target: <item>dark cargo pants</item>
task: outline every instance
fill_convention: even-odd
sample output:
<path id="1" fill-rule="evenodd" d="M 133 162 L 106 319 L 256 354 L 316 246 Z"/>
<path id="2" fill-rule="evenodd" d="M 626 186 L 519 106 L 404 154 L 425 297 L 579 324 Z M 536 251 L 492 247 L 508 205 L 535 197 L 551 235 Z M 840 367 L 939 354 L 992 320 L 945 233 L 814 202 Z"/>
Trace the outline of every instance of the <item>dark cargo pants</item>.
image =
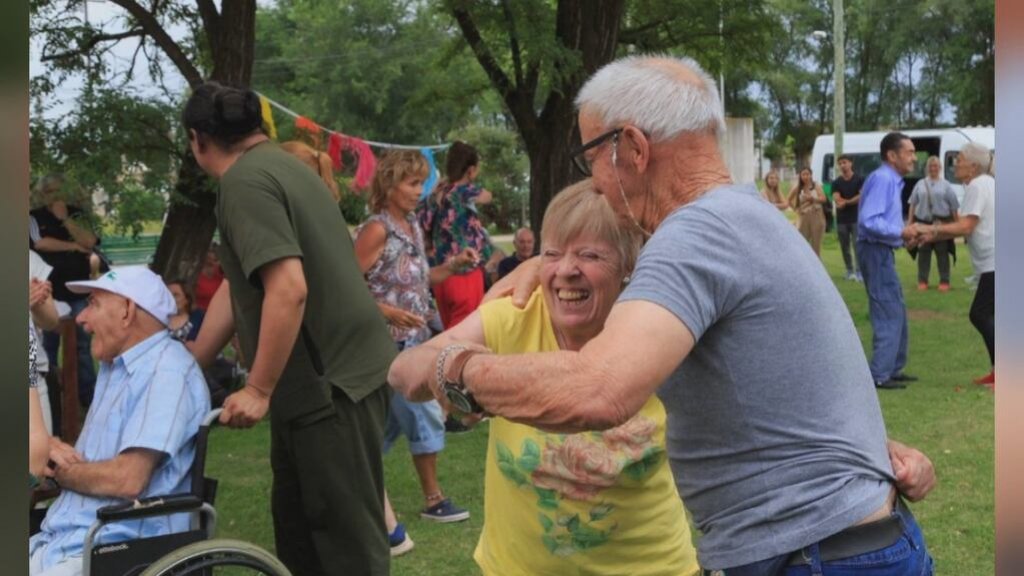
<path id="1" fill-rule="evenodd" d="M 295 576 L 343 575 L 348 576 L 383 576 L 389 573 L 390 551 L 384 519 L 383 498 L 384 489 L 382 444 L 391 388 L 385 384 L 358 402 L 353 402 L 339 389 L 332 389 L 333 410 L 323 410 L 283 422 L 271 418 L 271 466 L 273 471 L 272 508 L 277 555 Z"/>

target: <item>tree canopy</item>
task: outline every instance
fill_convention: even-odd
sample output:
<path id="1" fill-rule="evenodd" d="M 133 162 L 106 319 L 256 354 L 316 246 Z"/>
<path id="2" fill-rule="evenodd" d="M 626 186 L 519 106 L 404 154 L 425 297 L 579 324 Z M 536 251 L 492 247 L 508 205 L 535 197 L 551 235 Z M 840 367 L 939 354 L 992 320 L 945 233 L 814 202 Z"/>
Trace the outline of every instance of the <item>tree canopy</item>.
<path id="1" fill-rule="evenodd" d="M 344 0 L 328 5 L 310 0 L 282 0 L 258 7 L 250 0 L 157 0 L 111 0 L 122 13 L 104 27 L 83 17 L 83 0 L 32 0 L 30 27 L 44 70 L 32 79 L 32 168 L 35 175 L 59 169 L 85 190 L 101 190 L 109 196 L 109 216 L 120 229 L 132 232 L 170 203 L 156 268 L 189 277 L 213 232 L 213 185 L 199 173 L 177 124 L 177 112 L 185 96 L 179 86 L 168 86 L 161 95 L 138 95 L 143 67 L 160 83 L 172 69 L 192 87 L 206 78 L 251 86 L 327 126 L 371 140 L 424 144 L 464 137 L 483 150 L 485 184 L 496 188 L 497 203 L 488 212 L 502 227 L 518 225 L 527 196 L 529 217 L 537 227 L 550 196 L 574 179 L 567 153 L 579 142 L 573 99 L 585 78 L 616 56 L 634 53 L 686 54 L 695 57 L 712 75 L 724 77 L 726 114 L 753 118 L 772 155 L 789 146 L 799 159 L 819 133 L 830 131 L 832 112 L 832 3 L 828 0 L 497 0 Z M 990 0 L 846 0 L 847 130 L 934 125 L 994 123 L 994 2 Z M 71 114 L 52 114 L 59 88 L 72 77 L 83 78 L 85 87 Z M 136 48 L 130 64 L 113 58 L 111 46 L 129 41 Z M 812 39 L 814 29 L 829 32 L 823 40 Z M 291 137 L 290 127 L 282 123 L 282 138 Z"/>

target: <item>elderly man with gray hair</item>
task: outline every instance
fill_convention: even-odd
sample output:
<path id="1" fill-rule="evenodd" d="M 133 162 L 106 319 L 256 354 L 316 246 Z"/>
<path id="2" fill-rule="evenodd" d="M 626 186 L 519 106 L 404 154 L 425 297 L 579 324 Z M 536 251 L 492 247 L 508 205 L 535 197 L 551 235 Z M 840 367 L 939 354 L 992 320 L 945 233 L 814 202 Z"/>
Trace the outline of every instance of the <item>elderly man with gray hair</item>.
<path id="1" fill-rule="evenodd" d="M 964 199 L 959 220 L 953 222 L 921 224 L 916 225 L 917 236 L 913 243 L 923 244 L 939 242 L 958 237 L 966 237 L 975 274 L 979 275 L 979 283 L 969 314 L 972 323 L 982 336 L 988 352 L 992 369 L 989 374 L 974 380 L 976 384 L 994 387 L 994 346 L 995 332 L 994 313 L 995 233 L 995 166 L 993 153 L 983 144 L 971 142 L 961 148 L 955 163 L 955 177 L 965 184 Z"/>
<path id="2" fill-rule="evenodd" d="M 513 245 L 515 249 L 514 253 L 500 261 L 497 268 L 497 275 L 498 279 L 505 277 L 523 262 L 527 261 L 534 255 L 535 245 L 535 238 L 533 232 L 529 228 L 523 227 L 517 229 L 513 237 Z"/>
<path id="3" fill-rule="evenodd" d="M 40 531 L 29 540 L 30 570 L 31 576 L 75 576 L 82 573 L 83 541 L 100 507 L 153 496 L 188 492 L 189 473 L 195 454 L 194 437 L 211 403 L 200 368 L 183 344 L 169 337 L 168 318 L 176 310 L 174 300 L 159 276 L 139 265 L 111 270 L 95 281 L 67 282 L 67 289 L 87 296 L 88 303 L 76 320 L 92 335 L 91 351 L 101 365 L 94 400 L 74 448 L 55 437 L 51 438 L 48 471 L 64 490 L 48 510 Z M 188 513 L 108 523 L 97 533 L 95 544 L 106 544 L 188 530 Z"/>
<path id="4" fill-rule="evenodd" d="M 391 382 L 409 397 L 438 396 L 543 429 L 572 432 L 618 426 L 635 414 L 651 394 L 658 393 L 667 411 L 668 455 L 681 497 L 703 535 L 697 544 L 700 565 L 716 574 L 820 574 L 839 562 L 849 574 L 931 574 L 931 561 L 918 525 L 895 488 L 909 474 L 903 446 L 887 442 L 881 411 L 859 337 L 844 302 L 813 252 L 776 208 L 762 199 L 752 185 L 734 185 L 717 145 L 725 123 L 714 82 L 693 60 L 632 55 L 603 67 L 584 85 L 577 98 L 582 145 L 573 159 L 624 222 L 649 237 L 627 287 L 615 303 L 601 333 L 579 350 L 500 356 L 472 347 L 448 346 L 438 354 L 436 370 L 428 382 Z M 527 276 L 537 268 L 525 263 L 510 278 Z M 909 487 L 909 498 L 919 498 L 928 486 Z"/>

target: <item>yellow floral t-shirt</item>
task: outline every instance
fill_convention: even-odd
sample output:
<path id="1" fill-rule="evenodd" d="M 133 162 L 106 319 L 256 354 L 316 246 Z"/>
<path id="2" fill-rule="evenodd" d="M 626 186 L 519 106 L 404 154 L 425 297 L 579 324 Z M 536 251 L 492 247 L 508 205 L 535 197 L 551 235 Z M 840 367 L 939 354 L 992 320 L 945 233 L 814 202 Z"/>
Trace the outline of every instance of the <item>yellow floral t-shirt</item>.
<path id="1" fill-rule="evenodd" d="M 637 415 L 621 426 L 606 431 L 569 434 L 549 433 L 497 417 L 491 419 L 485 478 L 485 524 L 473 557 L 486 575 L 574 576 L 587 575 L 673 576 L 698 574 L 699 570 L 684 511 L 667 462 L 665 444 L 666 413 L 660 401 L 652 396 Z M 500 354 L 552 351 L 559 350 L 543 295 L 538 288 L 523 311 L 514 307 L 508 298 L 487 303 L 480 308 L 487 347 Z"/>

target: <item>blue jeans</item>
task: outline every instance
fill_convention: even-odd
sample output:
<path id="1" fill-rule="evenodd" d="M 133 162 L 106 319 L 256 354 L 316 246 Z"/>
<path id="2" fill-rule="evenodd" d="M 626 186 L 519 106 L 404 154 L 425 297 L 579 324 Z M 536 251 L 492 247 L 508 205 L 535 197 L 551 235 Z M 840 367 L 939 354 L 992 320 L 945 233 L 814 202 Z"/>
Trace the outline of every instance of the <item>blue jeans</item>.
<path id="1" fill-rule="evenodd" d="M 92 402 L 96 378 L 91 349 L 91 335 L 83 330 L 82 325 L 76 325 L 78 366 L 77 372 L 78 378 L 78 395 L 80 404 L 85 407 L 89 407 Z M 59 332 L 44 331 L 43 344 L 52 370 L 56 370 L 58 365 L 58 352 L 61 338 Z M 71 318 L 77 318 L 87 305 L 87 300 L 84 299 L 69 303 L 71 310 Z"/>
<path id="2" fill-rule="evenodd" d="M 435 400 L 424 402 L 412 402 L 405 399 L 400 393 L 392 390 L 385 431 L 383 449 L 386 454 L 400 435 L 405 435 L 409 443 L 411 455 L 432 454 L 441 452 L 445 446 L 445 436 L 444 417 L 439 403 Z"/>
<path id="3" fill-rule="evenodd" d="M 856 255 L 869 299 L 869 314 L 873 332 L 873 349 L 870 364 L 870 370 L 876 383 L 884 382 L 901 373 L 907 361 L 908 340 L 909 336 L 906 311 L 901 284 L 895 269 L 894 248 L 873 242 L 858 241 Z"/>
<path id="4" fill-rule="evenodd" d="M 412 455 L 434 454 L 442 451 L 445 446 L 445 431 L 443 411 L 437 401 L 417 402 L 408 401 L 399 393 L 392 390 L 385 429 L 383 449 L 386 454 L 400 435 L 405 435 L 409 443 L 409 448 Z M 403 341 L 397 343 L 399 352 L 417 344 L 413 342 Z"/>
<path id="5" fill-rule="evenodd" d="M 799 551 L 809 563 L 799 565 L 787 565 L 790 554 L 785 554 L 762 561 L 720 571 L 704 572 L 726 576 L 932 576 L 934 567 L 920 528 L 914 517 L 905 506 L 899 505 L 892 513 L 901 519 L 903 535 L 888 547 L 858 555 L 829 561 L 822 561 L 818 551 L 818 543 L 813 544 Z"/>

